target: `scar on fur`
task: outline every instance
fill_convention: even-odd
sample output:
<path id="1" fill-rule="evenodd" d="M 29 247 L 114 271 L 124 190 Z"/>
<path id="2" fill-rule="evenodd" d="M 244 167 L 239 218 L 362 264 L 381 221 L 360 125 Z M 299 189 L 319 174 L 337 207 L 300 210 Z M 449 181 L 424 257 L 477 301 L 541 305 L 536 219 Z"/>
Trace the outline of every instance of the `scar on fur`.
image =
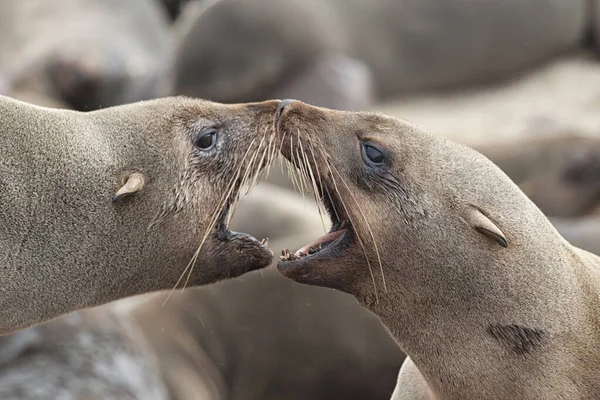
<path id="1" fill-rule="evenodd" d="M 524 327 L 519 325 L 504 325 L 494 324 L 487 327 L 487 332 L 502 345 L 506 347 L 511 351 L 519 355 L 526 355 L 536 350 L 548 342 L 548 333 L 542 330 Z"/>

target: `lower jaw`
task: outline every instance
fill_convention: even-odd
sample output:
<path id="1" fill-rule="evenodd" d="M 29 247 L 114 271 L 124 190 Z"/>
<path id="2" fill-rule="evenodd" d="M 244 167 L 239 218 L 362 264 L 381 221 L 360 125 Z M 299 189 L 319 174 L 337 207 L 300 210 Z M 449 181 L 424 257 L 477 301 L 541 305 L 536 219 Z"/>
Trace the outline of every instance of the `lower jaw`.
<path id="1" fill-rule="evenodd" d="M 280 260 L 277 264 L 277 269 L 284 275 L 288 273 L 296 272 L 300 270 L 315 268 L 315 264 L 327 257 L 327 252 L 323 251 L 322 250 L 322 254 L 316 254 L 308 256 L 296 258 L 285 260 Z"/>

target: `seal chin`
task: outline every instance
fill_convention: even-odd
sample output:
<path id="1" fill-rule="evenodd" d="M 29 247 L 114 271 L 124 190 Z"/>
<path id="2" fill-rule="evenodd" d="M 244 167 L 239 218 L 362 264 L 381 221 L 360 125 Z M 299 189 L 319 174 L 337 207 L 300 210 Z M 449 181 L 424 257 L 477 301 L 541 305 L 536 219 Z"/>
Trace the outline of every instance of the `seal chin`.
<path id="1" fill-rule="evenodd" d="M 259 240 L 248 234 L 239 232 L 231 231 L 227 224 L 231 204 L 228 204 L 218 218 L 215 228 L 215 235 L 219 243 L 225 246 L 226 251 L 241 257 L 245 259 L 243 271 L 239 274 L 265 268 L 271 264 L 273 257 L 273 252 L 267 247 L 268 243 L 268 239 Z"/>

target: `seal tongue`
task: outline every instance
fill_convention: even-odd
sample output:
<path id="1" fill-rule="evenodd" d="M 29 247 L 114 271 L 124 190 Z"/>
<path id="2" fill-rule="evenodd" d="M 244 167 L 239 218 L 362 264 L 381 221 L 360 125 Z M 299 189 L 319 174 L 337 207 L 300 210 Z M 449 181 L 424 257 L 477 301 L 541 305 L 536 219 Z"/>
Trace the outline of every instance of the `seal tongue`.
<path id="1" fill-rule="evenodd" d="M 324 244 L 333 241 L 342 235 L 347 229 L 341 229 L 327 234 L 308 244 L 303 247 L 295 252 L 294 255 L 300 257 L 300 256 L 308 254 L 311 249 L 315 249 Z"/>

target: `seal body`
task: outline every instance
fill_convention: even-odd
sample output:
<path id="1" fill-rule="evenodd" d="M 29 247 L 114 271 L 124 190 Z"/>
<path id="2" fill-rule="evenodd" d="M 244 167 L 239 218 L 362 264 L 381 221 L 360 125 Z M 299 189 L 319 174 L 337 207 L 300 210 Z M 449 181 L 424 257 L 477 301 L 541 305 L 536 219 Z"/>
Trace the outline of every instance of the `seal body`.
<path id="1" fill-rule="evenodd" d="M 174 288 L 177 282 L 198 285 L 236 276 L 269 265 L 272 253 L 249 235 L 233 233 L 227 227 L 228 211 L 243 184 L 248 183 L 265 164 L 275 102 L 228 106 L 183 98 L 166 98 L 87 113 L 42 108 L 2 97 L 0 101 L 0 139 L 4 152 L 0 165 L 0 226 L 0 251 L 2 262 L 0 332 L 5 333 L 78 309 L 149 291 Z"/>
<path id="2" fill-rule="evenodd" d="M 600 382 L 594 378 L 600 366 L 600 298 L 600 258 L 573 246 L 563 239 L 540 210 L 497 166 L 476 151 L 424 131 L 408 122 L 378 114 L 333 111 L 284 100 L 277 111 L 277 128 L 283 154 L 303 171 L 312 170 L 319 195 L 333 220 L 331 231 L 292 254 L 287 251 L 278 265 L 279 272 L 295 281 L 338 289 L 352 294 L 366 307 L 378 316 L 410 360 L 398 380 L 396 399 L 556 399 L 563 398 L 584 399 L 600 397 Z"/>

